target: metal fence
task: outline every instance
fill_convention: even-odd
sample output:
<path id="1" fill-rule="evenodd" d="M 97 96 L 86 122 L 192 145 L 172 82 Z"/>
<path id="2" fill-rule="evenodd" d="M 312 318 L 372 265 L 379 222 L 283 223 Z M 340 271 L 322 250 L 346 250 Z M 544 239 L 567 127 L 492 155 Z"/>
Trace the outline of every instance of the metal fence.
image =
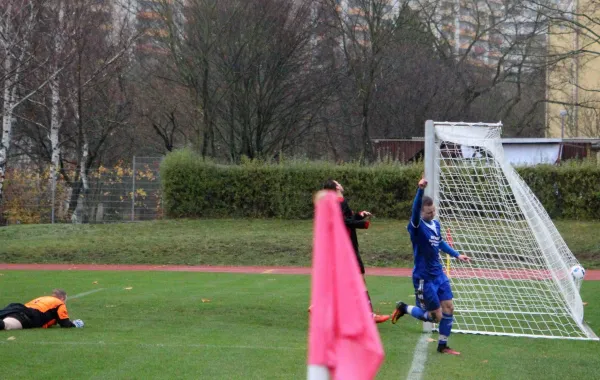
<path id="1" fill-rule="evenodd" d="M 25 163 L 14 165 L 7 170 L 4 185 L 3 200 L 0 206 L 0 221 L 2 225 L 26 223 L 95 223 L 124 222 L 159 219 L 163 216 L 162 199 L 159 172 L 159 168 L 162 157 L 133 157 L 130 164 L 119 163 L 112 167 L 99 167 L 89 171 L 84 180 L 74 169 L 58 176 L 54 192 L 49 167 L 40 167 Z"/>

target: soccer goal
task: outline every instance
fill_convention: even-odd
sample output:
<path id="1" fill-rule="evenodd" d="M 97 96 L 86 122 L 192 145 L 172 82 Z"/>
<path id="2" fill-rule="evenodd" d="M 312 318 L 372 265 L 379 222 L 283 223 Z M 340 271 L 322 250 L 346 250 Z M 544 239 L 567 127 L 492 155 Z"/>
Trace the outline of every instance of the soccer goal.
<path id="1" fill-rule="evenodd" d="M 427 120 L 425 136 L 425 175 L 429 182 L 426 193 L 434 199 L 444 237 L 456 250 L 471 257 L 471 263 L 464 263 L 441 256 L 454 293 L 455 317 L 453 331 L 477 334 L 589 340 L 599 339 L 585 323 L 583 304 L 579 292 L 581 281 L 571 276 L 571 268 L 579 264 L 565 243 L 538 199 L 504 157 L 500 135 L 502 124 L 433 122 Z M 425 329 L 437 328 L 428 324 Z"/>

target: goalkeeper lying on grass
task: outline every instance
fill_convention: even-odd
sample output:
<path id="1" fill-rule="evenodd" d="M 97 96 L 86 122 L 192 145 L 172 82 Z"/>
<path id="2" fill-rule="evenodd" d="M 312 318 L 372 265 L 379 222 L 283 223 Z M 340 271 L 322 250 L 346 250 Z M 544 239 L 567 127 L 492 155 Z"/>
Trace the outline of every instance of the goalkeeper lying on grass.
<path id="1" fill-rule="evenodd" d="M 33 328 L 47 328 L 52 326 L 57 323 L 62 327 L 76 327 L 81 328 L 85 325 L 81 319 L 70 321 L 65 303 L 67 298 L 66 292 L 61 289 L 54 289 L 51 296 L 45 296 L 37 298 L 25 304 L 16 303 L 12 303 L 0 310 L 0 330 L 13 330 Z"/>
<path id="2" fill-rule="evenodd" d="M 427 185 L 427 181 L 423 177 L 419 182 L 416 196 L 413 204 L 410 222 L 407 227 L 413 247 L 413 254 L 415 263 L 412 276 L 417 300 L 419 306 L 410 306 L 399 300 L 392 316 L 392 323 L 396 323 L 398 319 L 405 314 L 409 314 L 415 318 L 425 321 L 439 323 L 439 331 L 438 352 L 455 355 L 461 354 L 447 346 L 447 341 L 451 331 L 453 320 L 453 296 L 448 278 L 442 269 L 439 256 L 440 249 L 453 257 L 465 262 L 469 262 L 470 258 L 457 252 L 442 239 L 440 222 L 434 220 L 435 212 L 435 206 L 431 197 L 423 197 L 424 190 Z"/>

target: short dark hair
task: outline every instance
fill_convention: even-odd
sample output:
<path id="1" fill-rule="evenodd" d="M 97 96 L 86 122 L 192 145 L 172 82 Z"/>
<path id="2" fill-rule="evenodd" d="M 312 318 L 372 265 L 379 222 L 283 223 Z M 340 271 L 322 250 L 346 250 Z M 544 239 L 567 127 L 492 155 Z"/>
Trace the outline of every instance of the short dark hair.
<path id="1" fill-rule="evenodd" d="M 337 190 L 337 185 L 336 183 L 333 179 L 329 178 L 323 184 L 323 189 L 330 190 Z"/>
<path id="2" fill-rule="evenodd" d="M 62 289 L 55 289 L 52 291 L 52 295 L 58 298 L 61 298 L 66 299 L 67 295 L 66 291 Z"/>
<path id="3" fill-rule="evenodd" d="M 434 203 L 432 198 L 428 196 L 424 196 L 422 202 L 422 207 L 428 206 L 432 206 Z"/>

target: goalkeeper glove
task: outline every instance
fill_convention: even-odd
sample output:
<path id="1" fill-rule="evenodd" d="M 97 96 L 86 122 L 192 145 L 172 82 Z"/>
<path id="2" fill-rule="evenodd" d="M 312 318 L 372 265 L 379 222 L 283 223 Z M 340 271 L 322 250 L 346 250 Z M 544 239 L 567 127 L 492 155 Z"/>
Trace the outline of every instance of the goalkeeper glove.
<path id="1" fill-rule="evenodd" d="M 84 327 L 84 323 L 81 319 L 77 319 L 77 320 L 72 321 L 76 328 L 82 328 Z"/>

